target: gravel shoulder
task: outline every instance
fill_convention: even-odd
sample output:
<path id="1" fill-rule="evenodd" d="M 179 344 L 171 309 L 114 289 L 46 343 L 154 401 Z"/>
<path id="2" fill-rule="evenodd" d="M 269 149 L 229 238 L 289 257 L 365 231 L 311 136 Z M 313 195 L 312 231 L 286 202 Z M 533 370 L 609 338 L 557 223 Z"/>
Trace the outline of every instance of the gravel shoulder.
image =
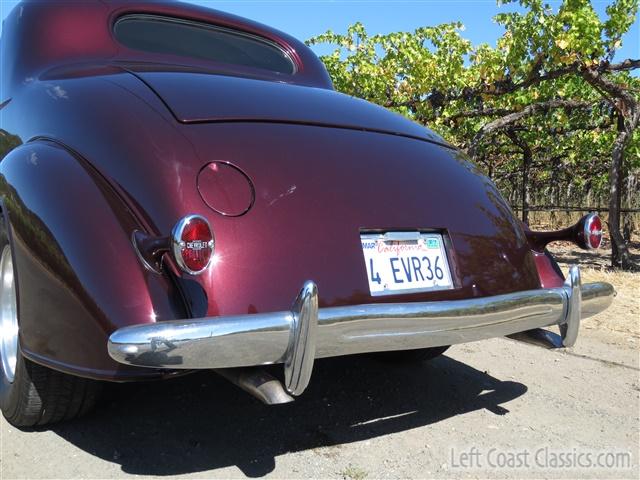
<path id="1" fill-rule="evenodd" d="M 137 476 L 192 478 L 237 478 L 265 476 L 279 478 L 428 478 L 639 478 L 640 413 L 640 341 L 638 299 L 640 292 L 640 273 L 620 279 L 600 266 L 583 265 L 584 281 L 605 280 L 615 284 L 618 294 L 610 311 L 584 321 L 576 347 L 551 351 L 501 338 L 452 347 L 445 355 L 427 364 L 401 366 L 385 364 L 367 356 L 320 360 L 308 391 L 293 404 L 267 408 L 218 376 L 206 372 L 165 382 L 115 386 L 104 404 L 91 416 L 44 431 L 19 431 L 0 419 L 0 478 L 127 478 Z M 550 464 L 550 456 L 563 453 L 567 456 L 608 454 L 620 456 L 617 468 L 560 467 Z M 514 468 L 499 463 L 519 454 L 522 460 L 527 454 L 527 466 Z M 476 463 L 464 465 L 465 453 Z"/>

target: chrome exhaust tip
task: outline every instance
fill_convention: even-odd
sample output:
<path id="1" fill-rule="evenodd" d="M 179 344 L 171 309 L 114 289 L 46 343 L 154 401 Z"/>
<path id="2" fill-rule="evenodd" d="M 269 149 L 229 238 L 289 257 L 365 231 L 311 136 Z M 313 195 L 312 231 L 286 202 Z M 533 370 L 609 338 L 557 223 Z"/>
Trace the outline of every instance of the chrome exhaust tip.
<path id="1" fill-rule="evenodd" d="M 293 402 L 294 398 L 288 394 L 281 382 L 263 369 L 258 367 L 242 367 L 236 368 L 215 369 L 214 371 L 220 375 L 267 405 L 283 404 Z"/>
<path id="2" fill-rule="evenodd" d="M 564 346 L 562 337 L 558 334 L 541 328 L 538 328 L 521 332 L 506 336 L 510 339 L 548 349 L 562 348 Z"/>

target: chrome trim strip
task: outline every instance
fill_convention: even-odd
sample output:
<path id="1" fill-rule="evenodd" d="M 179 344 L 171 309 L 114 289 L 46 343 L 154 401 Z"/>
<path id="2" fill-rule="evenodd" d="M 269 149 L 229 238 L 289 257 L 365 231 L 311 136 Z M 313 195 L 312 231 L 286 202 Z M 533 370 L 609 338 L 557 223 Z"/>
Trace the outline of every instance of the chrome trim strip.
<path id="1" fill-rule="evenodd" d="M 286 388 L 292 395 L 301 395 L 309 382 L 315 358 L 391 350 L 401 350 L 449 345 L 513 334 L 551 325 L 561 325 L 564 346 L 575 344 L 581 316 L 591 316 L 607 308 L 613 299 L 614 289 L 607 283 L 580 284 L 579 270 L 574 266 L 564 287 L 526 291 L 488 297 L 450 301 L 392 304 L 375 304 L 325 308 L 319 309 L 317 286 L 312 282 L 306 282 L 290 311 L 151 323 L 119 329 L 110 336 L 108 344 L 109 354 L 120 363 L 155 368 L 186 369 L 214 369 L 284 363 Z"/>

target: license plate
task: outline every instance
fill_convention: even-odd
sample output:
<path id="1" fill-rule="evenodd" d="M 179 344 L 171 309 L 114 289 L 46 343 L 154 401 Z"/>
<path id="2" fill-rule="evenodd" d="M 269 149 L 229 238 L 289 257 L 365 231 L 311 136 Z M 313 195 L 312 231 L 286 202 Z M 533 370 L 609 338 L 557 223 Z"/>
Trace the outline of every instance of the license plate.
<path id="1" fill-rule="evenodd" d="M 389 295 L 403 293 L 413 293 L 454 288 L 451 277 L 442 235 L 433 233 L 403 232 L 390 232 L 382 234 L 361 234 L 361 241 L 368 278 L 369 287 L 372 296 Z"/>

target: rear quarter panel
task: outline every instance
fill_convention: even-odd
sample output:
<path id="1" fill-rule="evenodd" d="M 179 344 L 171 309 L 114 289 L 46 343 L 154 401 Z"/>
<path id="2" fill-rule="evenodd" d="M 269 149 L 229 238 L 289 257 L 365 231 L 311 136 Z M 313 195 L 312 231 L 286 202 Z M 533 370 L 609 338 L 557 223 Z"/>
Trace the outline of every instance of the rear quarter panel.
<path id="1" fill-rule="evenodd" d="M 185 312 L 171 282 L 142 268 L 131 246 L 130 234 L 137 226 L 134 218 L 106 182 L 81 160 L 64 148 L 51 142 L 35 141 L 13 150 L 0 164 L 0 193 L 4 212 L 10 223 L 19 295 L 20 340 L 23 353 L 32 360 L 63 371 L 94 378 L 135 378 L 157 375 L 153 370 L 139 370 L 117 364 L 107 356 L 106 339 L 115 328 L 133 323 L 148 323 L 160 318 L 184 317 Z"/>

